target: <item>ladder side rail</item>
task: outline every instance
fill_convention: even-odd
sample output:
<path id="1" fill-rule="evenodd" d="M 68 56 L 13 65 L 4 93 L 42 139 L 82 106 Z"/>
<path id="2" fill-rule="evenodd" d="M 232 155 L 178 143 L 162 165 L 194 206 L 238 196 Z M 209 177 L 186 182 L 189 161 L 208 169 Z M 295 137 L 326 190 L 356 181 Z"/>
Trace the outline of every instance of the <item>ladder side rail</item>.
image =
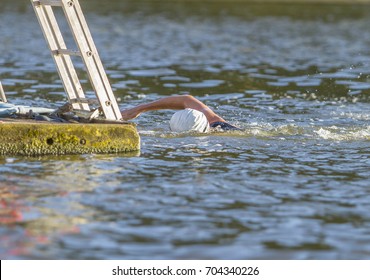
<path id="1" fill-rule="evenodd" d="M 55 54 L 55 51 L 62 49 L 66 49 L 66 45 L 51 7 L 40 5 L 38 1 L 31 0 L 40 25 L 57 67 L 58 72 L 61 79 L 69 100 L 74 99 L 80 100 L 85 98 L 85 96 L 81 85 L 71 59 L 70 56 Z M 90 110 L 88 103 L 73 103 L 72 105 L 74 109 Z"/>
<path id="2" fill-rule="evenodd" d="M 3 103 L 7 103 L 7 100 L 5 92 L 2 85 L 1 80 L 0 82 L 0 98 Z"/>
<path id="3" fill-rule="evenodd" d="M 80 50 L 82 58 L 86 68 L 91 82 L 98 98 L 106 119 L 113 120 L 120 120 L 122 117 L 115 97 L 102 63 L 98 54 L 98 52 L 83 14 L 78 0 L 62 0 L 63 5 L 63 9 L 77 44 Z"/>

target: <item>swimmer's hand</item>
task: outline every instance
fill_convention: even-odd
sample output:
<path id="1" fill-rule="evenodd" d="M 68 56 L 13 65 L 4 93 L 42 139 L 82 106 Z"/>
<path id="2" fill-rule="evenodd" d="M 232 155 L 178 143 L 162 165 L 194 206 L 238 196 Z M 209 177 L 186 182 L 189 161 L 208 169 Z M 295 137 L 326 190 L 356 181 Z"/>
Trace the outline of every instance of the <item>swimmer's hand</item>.
<path id="1" fill-rule="evenodd" d="M 140 115 L 140 112 L 134 108 L 130 108 L 132 109 L 128 109 L 121 111 L 122 119 L 124 120 L 128 120 L 136 118 Z"/>

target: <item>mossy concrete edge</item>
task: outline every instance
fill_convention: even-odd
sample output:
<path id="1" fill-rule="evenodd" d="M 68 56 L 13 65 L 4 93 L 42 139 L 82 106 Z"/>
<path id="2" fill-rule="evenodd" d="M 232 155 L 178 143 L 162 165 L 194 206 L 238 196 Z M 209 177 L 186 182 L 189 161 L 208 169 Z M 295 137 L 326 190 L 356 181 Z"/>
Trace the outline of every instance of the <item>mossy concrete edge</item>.
<path id="1" fill-rule="evenodd" d="M 0 155 L 20 155 L 27 156 L 50 155 L 80 154 L 97 153 L 101 154 L 131 152 L 140 150 L 140 138 L 135 125 L 130 123 L 124 124 L 84 124 L 29 122 L 20 122 L 6 121 L 0 124 Z"/>

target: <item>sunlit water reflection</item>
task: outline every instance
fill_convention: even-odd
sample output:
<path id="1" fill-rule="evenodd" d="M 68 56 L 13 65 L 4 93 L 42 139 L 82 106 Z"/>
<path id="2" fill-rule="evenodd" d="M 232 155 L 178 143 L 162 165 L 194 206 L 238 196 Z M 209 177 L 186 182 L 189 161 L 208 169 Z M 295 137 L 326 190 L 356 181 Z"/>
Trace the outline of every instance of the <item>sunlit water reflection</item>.
<path id="1" fill-rule="evenodd" d="M 142 138 L 141 153 L 110 155 L 90 155 L 34 158 L 0 157 L 0 255 L 2 259 L 34 258 L 71 259 L 227 259 L 255 258 L 268 259 L 368 259 L 370 255 L 369 168 L 370 128 L 369 124 L 370 62 L 370 17 L 368 6 L 308 6 L 301 12 L 302 6 L 285 6 L 201 4 L 150 4 L 139 1 L 107 1 L 103 8 L 95 1 L 89 1 L 86 15 L 109 77 L 122 109 L 173 94 L 192 94 L 213 108 L 226 119 L 242 128 L 242 132 L 198 134 L 172 134 L 167 126 L 172 111 L 146 113 L 135 120 Z M 66 102 L 63 89 L 31 7 L 16 1 L 0 8 L 0 32 L 0 76 L 10 101 L 17 104 L 56 107 Z M 85 81 L 88 96 L 94 97 Z"/>

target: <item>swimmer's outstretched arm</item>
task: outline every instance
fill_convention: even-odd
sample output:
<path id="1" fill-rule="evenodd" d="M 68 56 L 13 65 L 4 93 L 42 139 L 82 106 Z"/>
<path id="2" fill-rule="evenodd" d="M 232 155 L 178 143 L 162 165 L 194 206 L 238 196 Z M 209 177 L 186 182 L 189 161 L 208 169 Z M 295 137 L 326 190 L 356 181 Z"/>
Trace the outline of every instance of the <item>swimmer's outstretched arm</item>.
<path id="1" fill-rule="evenodd" d="M 179 110 L 189 108 L 194 109 L 200 111 L 205 114 L 209 123 L 220 122 L 225 122 L 225 120 L 212 111 L 209 107 L 194 97 L 190 95 L 180 95 L 178 96 L 173 96 L 167 97 L 148 103 L 144 104 L 128 109 L 121 111 L 122 117 L 125 120 L 133 119 L 137 117 L 142 113 L 149 111 L 166 109 Z"/>

